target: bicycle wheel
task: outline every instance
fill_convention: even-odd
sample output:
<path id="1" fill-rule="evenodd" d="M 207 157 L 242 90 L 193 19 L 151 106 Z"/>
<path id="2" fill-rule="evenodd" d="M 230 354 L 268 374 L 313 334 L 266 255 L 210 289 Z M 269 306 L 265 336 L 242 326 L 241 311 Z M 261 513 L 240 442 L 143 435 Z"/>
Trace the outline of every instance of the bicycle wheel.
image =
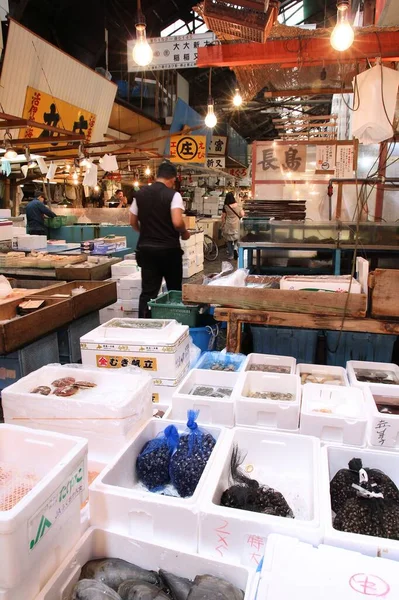
<path id="1" fill-rule="evenodd" d="M 204 235 L 204 256 L 205 260 L 210 261 L 215 261 L 218 256 L 218 247 L 217 245 L 211 237 L 207 235 Z"/>

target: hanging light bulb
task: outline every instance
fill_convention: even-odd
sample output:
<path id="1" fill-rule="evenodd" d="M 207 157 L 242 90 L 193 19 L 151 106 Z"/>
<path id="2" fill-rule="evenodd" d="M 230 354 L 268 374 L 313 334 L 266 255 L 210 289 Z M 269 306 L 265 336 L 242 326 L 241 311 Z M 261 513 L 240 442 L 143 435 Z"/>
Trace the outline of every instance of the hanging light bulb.
<path id="1" fill-rule="evenodd" d="M 149 166 L 147 166 L 145 170 L 145 174 L 148 178 L 151 174 L 151 170 Z"/>
<path id="2" fill-rule="evenodd" d="M 209 128 L 213 128 L 216 126 L 217 122 L 217 117 L 215 113 L 214 112 L 214 102 L 211 96 L 208 99 L 208 107 L 207 114 L 205 118 L 205 125 Z"/>
<path id="3" fill-rule="evenodd" d="M 133 186 L 136 188 L 140 187 L 139 186 L 139 182 L 140 181 L 136 180 L 133 182 Z"/>
<path id="4" fill-rule="evenodd" d="M 30 151 L 28 147 L 26 147 L 25 150 L 25 157 L 27 162 L 28 168 L 33 168 L 37 166 L 37 162 L 31 158 Z"/>
<path id="5" fill-rule="evenodd" d="M 135 27 L 136 27 L 136 43 L 133 49 L 132 56 L 134 61 L 137 65 L 145 67 L 150 64 L 153 58 L 153 52 L 146 38 L 146 21 L 141 9 L 141 0 L 137 0 L 137 15 Z"/>
<path id="6" fill-rule="evenodd" d="M 238 87 L 235 91 L 235 94 L 233 98 L 233 104 L 235 107 L 239 107 L 242 105 L 243 101 L 243 99 L 240 93 Z"/>
<path id="7" fill-rule="evenodd" d="M 99 185 L 95 185 L 94 187 L 94 191 L 97 192 L 101 189 L 100 188 Z"/>
<path id="8" fill-rule="evenodd" d="M 348 20 L 349 0 L 338 0 L 337 5 L 337 22 L 332 32 L 330 39 L 331 44 L 334 49 L 341 52 L 347 50 L 352 44 L 354 40 L 354 31 Z"/>
<path id="9" fill-rule="evenodd" d="M 4 146 L 6 151 L 4 155 L 4 158 L 8 160 L 17 158 L 18 153 L 13 149 L 12 144 L 12 137 L 9 131 L 7 130 L 5 135 L 4 136 Z"/>
<path id="10" fill-rule="evenodd" d="M 74 183 L 77 183 L 78 181 L 78 173 L 75 171 L 72 176 L 72 179 Z"/>

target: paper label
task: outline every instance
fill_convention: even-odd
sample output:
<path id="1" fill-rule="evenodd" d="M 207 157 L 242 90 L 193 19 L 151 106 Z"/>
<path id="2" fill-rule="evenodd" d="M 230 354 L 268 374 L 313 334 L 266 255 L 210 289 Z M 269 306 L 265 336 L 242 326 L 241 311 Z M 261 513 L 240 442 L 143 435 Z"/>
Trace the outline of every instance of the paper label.
<path id="1" fill-rule="evenodd" d="M 100 368 L 121 368 L 131 366 L 135 366 L 147 371 L 157 371 L 157 359 L 154 357 L 146 357 L 146 358 L 135 356 L 122 356 L 101 354 L 96 356 L 96 365 Z"/>

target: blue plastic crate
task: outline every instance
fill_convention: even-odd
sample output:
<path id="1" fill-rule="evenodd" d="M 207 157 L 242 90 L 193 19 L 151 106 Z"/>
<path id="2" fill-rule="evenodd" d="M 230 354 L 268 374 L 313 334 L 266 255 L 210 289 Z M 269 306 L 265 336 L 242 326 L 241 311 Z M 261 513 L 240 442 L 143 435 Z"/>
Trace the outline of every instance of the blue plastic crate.
<path id="1" fill-rule="evenodd" d="M 217 352 L 205 352 L 201 357 L 195 367 L 197 369 L 211 370 L 213 364 L 217 363 L 222 364 L 225 366 L 233 365 L 235 372 L 242 370 L 246 356 L 242 354 L 227 353 Z"/>
<path id="2" fill-rule="evenodd" d="M 209 326 L 203 327 L 190 328 L 190 335 L 193 341 L 194 345 L 200 348 L 201 352 L 205 352 L 213 350 L 215 344 L 216 338 L 214 335 L 214 329 Z"/>
<path id="3" fill-rule="evenodd" d="M 298 363 L 302 363 L 311 364 L 315 362 L 319 330 L 296 329 L 281 327 L 251 326 L 251 330 L 253 338 L 253 353 L 269 354 L 295 357 Z"/>
<path id="4" fill-rule="evenodd" d="M 95 311 L 72 322 L 67 326 L 58 330 L 58 342 L 60 361 L 63 364 L 78 363 L 81 359 L 80 338 L 100 325 L 99 312 Z"/>
<path id="5" fill-rule="evenodd" d="M 328 365 L 340 366 L 345 367 L 348 360 L 353 360 L 379 362 L 392 362 L 393 349 L 397 336 L 392 335 L 352 332 L 346 332 L 326 331 L 327 361 Z"/>

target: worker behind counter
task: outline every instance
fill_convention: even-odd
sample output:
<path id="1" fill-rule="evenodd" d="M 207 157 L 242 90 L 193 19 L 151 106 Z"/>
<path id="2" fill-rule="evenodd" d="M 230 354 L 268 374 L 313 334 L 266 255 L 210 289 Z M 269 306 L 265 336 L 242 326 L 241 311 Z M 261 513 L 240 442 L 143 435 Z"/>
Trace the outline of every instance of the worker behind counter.
<path id="1" fill-rule="evenodd" d="M 45 197 L 42 192 L 35 192 L 34 198 L 29 201 L 26 208 L 27 228 L 27 233 L 31 235 L 48 235 L 48 229 L 45 223 L 44 217 L 55 218 L 57 215 L 46 206 L 44 204 Z"/>
<path id="2" fill-rule="evenodd" d="M 139 318 L 150 317 L 147 305 L 148 301 L 157 297 L 164 277 L 169 291 L 182 289 L 182 252 L 179 238 L 185 240 L 189 239 L 190 234 L 186 229 L 183 218 L 184 206 L 181 195 L 173 189 L 177 174 L 176 168 L 171 163 L 163 163 L 159 166 L 156 182 L 150 186 L 146 186 L 134 194 L 134 199 L 130 211 L 130 223 L 134 230 L 140 234 L 136 252 L 136 259 L 142 271 L 142 291 L 139 302 Z"/>

